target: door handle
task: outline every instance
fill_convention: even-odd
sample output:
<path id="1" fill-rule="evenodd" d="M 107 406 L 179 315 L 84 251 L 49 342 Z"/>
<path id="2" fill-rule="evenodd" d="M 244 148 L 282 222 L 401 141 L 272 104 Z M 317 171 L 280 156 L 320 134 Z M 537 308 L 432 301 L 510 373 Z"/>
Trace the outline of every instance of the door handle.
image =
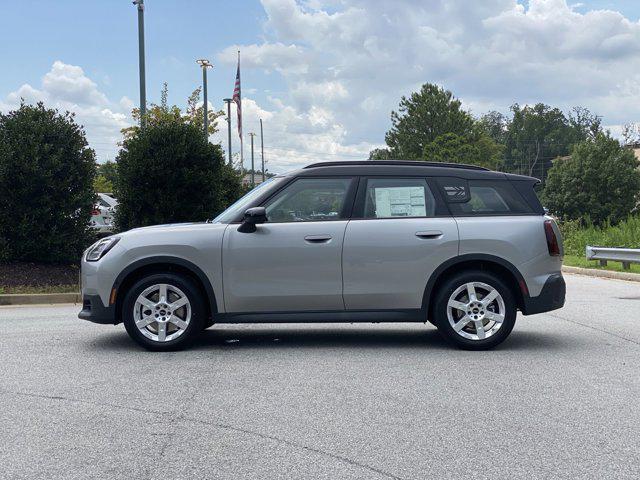
<path id="1" fill-rule="evenodd" d="M 305 241 L 309 243 L 326 243 L 332 239 L 332 236 L 328 235 L 309 235 L 304 237 Z"/>
<path id="2" fill-rule="evenodd" d="M 435 230 L 431 230 L 429 231 L 419 231 L 415 233 L 416 236 L 423 239 L 435 239 L 440 238 L 444 235 L 442 231 Z"/>

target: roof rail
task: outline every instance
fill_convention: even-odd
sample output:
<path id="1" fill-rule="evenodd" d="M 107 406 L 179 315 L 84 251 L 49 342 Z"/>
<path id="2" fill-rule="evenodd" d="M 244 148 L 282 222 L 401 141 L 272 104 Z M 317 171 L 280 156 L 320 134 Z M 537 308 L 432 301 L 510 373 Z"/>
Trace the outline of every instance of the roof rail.
<path id="1" fill-rule="evenodd" d="M 393 166 L 397 165 L 410 166 L 414 166 L 454 168 L 467 169 L 474 170 L 489 171 L 489 169 L 483 167 L 472 165 L 453 163 L 438 162 L 418 161 L 394 160 L 368 160 L 366 161 L 337 161 L 316 163 L 303 167 L 305 169 L 333 166 L 353 166 L 388 165 Z"/>

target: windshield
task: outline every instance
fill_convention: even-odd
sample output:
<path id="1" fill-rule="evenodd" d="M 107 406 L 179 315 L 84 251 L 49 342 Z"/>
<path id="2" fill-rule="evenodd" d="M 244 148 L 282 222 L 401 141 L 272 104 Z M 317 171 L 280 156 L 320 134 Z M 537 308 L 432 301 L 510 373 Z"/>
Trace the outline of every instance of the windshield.
<path id="1" fill-rule="evenodd" d="M 230 223 L 242 212 L 258 197 L 269 191 L 275 189 L 280 184 L 284 177 L 273 177 L 268 179 L 264 182 L 258 185 L 243 196 L 224 211 L 213 220 L 213 223 Z"/>

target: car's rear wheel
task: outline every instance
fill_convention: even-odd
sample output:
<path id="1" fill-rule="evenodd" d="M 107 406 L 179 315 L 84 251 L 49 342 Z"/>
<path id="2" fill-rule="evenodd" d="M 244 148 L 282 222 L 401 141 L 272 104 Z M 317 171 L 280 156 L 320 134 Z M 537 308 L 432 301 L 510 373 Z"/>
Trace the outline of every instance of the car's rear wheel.
<path id="1" fill-rule="evenodd" d="M 128 290 L 124 299 L 122 312 L 124 325 L 131 338 L 147 349 L 157 351 L 166 351 L 182 349 L 189 345 L 204 328 L 206 311 L 204 301 L 199 290 L 192 280 L 181 275 L 165 273 L 150 275 L 139 280 Z"/>
<path id="2" fill-rule="evenodd" d="M 492 348 L 503 342 L 511 332 L 515 324 L 517 308 L 513 294 L 499 277 L 489 272 L 479 271 L 466 271 L 453 276 L 446 280 L 437 293 L 433 311 L 433 320 L 441 333 L 458 347 L 471 350 L 483 350 Z"/>

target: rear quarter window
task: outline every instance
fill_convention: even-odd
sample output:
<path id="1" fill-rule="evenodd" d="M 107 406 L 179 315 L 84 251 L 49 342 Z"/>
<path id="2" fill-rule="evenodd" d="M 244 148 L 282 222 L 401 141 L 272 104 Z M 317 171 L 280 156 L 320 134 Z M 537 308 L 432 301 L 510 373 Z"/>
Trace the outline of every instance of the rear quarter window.
<path id="1" fill-rule="evenodd" d="M 450 210 L 453 215 L 464 216 L 475 215 L 479 216 L 486 215 L 507 215 L 530 214 L 534 213 L 533 209 L 527 204 L 520 194 L 508 180 L 468 180 L 468 200 L 465 202 L 449 202 L 449 206 Z"/>

